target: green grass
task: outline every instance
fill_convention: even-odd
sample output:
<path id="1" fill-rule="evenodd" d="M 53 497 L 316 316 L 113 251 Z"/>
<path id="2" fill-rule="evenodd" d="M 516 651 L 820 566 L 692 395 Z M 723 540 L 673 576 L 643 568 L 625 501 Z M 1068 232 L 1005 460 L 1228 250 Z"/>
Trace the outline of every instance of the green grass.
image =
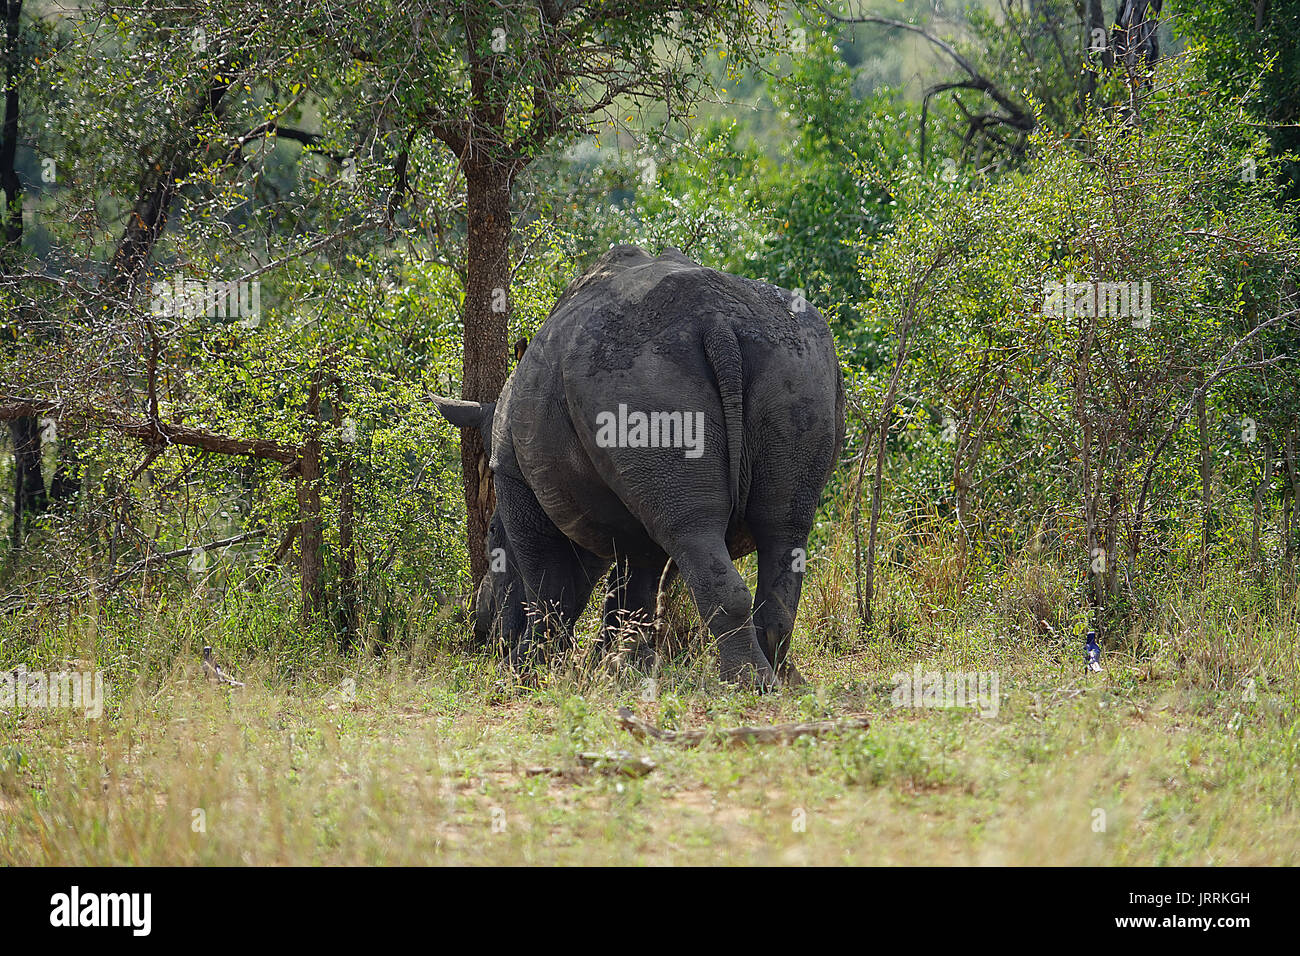
<path id="1" fill-rule="evenodd" d="M 490 657 L 465 651 L 455 619 L 431 608 L 412 613 L 396 647 L 346 660 L 295 629 L 291 592 L 192 599 L 149 611 L 94 606 L 11 619 L 0 633 L 0 664 L 50 670 L 93 659 L 105 672 L 110 701 L 100 721 L 51 710 L 0 710 L 0 864 L 798 863 L 971 864 L 1290 864 L 1300 862 L 1300 815 L 1295 778 L 1300 738 L 1294 608 L 1244 610 L 1215 591 L 1172 591 L 1159 614 L 1107 649 L 1104 673 L 1085 677 L 1058 573 L 1024 565 L 980 588 L 954 587 L 940 575 L 887 578 L 881 637 L 859 641 L 828 567 L 810 583 L 794 650 L 810 687 L 761 697 L 718 684 L 708 651 L 677 658 L 649 687 L 645 675 L 561 666 L 523 684 Z M 719 727 L 867 714 L 870 730 L 783 746 L 683 748 L 634 740 L 614 720 L 622 704 L 662 727 Z M 893 707 L 893 674 L 919 662 L 924 670 L 997 671 L 1001 685 L 998 715 L 986 719 L 969 710 Z M 655 760 L 654 772 L 636 780 L 578 766 L 577 751 L 625 750 Z M 200 647 L 207 642 L 247 680 L 244 689 L 212 687 L 199 674 Z M 355 681 L 354 701 L 340 685 Z"/>

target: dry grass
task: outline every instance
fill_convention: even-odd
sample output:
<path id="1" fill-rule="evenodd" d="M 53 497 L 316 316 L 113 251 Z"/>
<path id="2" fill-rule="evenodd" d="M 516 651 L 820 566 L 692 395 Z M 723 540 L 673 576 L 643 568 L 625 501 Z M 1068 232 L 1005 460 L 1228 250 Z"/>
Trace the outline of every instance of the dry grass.
<path id="1" fill-rule="evenodd" d="M 952 599 L 958 573 L 937 560 L 908 590 L 891 574 L 884 606 L 909 628 L 906 641 L 827 632 L 852 618 L 843 580 L 813 578 L 795 651 L 810 688 L 761 697 L 717 685 L 708 656 L 679 657 L 650 686 L 643 675 L 560 669 L 524 687 L 491 661 L 450 645 L 443 620 L 400 654 L 344 660 L 274 629 L 275 603 L 211 606 L 196 602 L 149 617 L 87 608 L 69 619 L 12 625 L 0 645 L 4 663 L 36 667 L 84 657 L 107 669 L 111 704 L 101 721 L 45 711 L 0 711 L 0 864 L 733 863 L 1240 864 L 1300 862 L 1295 774 L 1300 741 L 1293 609 L 1283 604 L 1241 615 L 1212 596 L 1171 603 L 1160 617 L 1107 653 L 1105 673 L 1084 678 L 1059 575 L 1046 568 L 1014 567 L 984 593 L 969 587 L 947 614 L 919 612 L 917 595 Z M 613 721 L 621 703 L 663 726 L 755 724 L 866 713 L 874 718 L 869 732 L 782 747 L 683 750 L 631 740 Z M 986 719 L 968 709 L 912 709 L 892 706 L 893 674 L 920 662 L 925 669 L 998 671 L 999 713 Z M 636 781 L 580 768 L 576 751 L 622 749 L 653 757 L 659 768 Z M 243 671 L 244 689 L 213 688 L 196 671 L 202 642 Z M 555 768 L 554 775 L 529 775 L 534 764 Z M 354 701 L 339 683 L 355 681 Z"/>

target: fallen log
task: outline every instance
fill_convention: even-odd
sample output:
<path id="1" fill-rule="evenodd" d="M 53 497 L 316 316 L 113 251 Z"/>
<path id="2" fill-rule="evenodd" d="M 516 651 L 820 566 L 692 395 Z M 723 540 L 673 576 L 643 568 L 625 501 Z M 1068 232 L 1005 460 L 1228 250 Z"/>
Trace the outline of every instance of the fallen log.
<path id="1" fill-rule="evenodd" d="M 580 752 L 574 755 L 581 768 L 632 777 L 644 776 L 656 768 L 656 764 L 647 757 L 636 757 L 624 751 L 608 751 L 603 753 L 591 752 Z M 530 776 L 544 775 L 564 776 L 569 772 L 563 768 L 544 766 L 527 767 L 525 771 Z"/>
<path id="2" fill-rule="evenodd" d="M 746 744 L 787 744 L 800 737 L 819 737 L 869 728 L 869 717 L 859 717 L 804 723 L 722 729 L 675 731 L 659 729 L 635 716 L 627 707 L 621 707 L 618 716 L 620 726 L 641 740 L 651 739 L 693 748 L 708 740 L 717 740 L 735 745 Z"/>
<path id="3" fill-rule="evenodd" d="M 142 441 L 149 447 L 184 446 L 221 454 L 270 460 L 289 465 L 296 463 L 301 455 L 301 449 L 274 440 L 239 438 L 162 420 L 133 420 L 124 411 L 36 399 L 23 399 L 0 395 L 0 421 L 8 421 L 22 417 L 42 415 L 63 421 L 106 429 Z"/>

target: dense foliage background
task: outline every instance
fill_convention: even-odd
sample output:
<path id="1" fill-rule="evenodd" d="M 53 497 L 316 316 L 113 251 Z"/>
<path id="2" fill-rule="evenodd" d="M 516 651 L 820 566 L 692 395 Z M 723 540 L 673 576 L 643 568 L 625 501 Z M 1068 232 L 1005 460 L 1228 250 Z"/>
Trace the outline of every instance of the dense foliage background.
<path id="1" fill-rule="evenodd" d="M 6 2 L 6 122 L 0 160 L 6 195 L 6 240 L 0 260 L 0 413 L 9 425 L 0 478 L 7 491 L 0 611 L 12 619 L 93 600 L 127 613 L 172 602 L 215 602 L 231 619 L 227 640 L 290 632 L 304 649 L 465 641 L 460 610 L 473 581 L 465 505 L 480 493 L 473 455 L 430 406 L 430 394 L 487 398 L 508 371 L 509 344 L 532 335 L 568 281 L 612 242 L 677 247 L 706 265 L 798 288 L 831 319 L 851 393 L 848 447 L 825 500 L 804 639 L 848 651 L 863 641 L 904 640 L 916 621 L 996 604 L 1014 625 L 1053 640 L 1092 626 L 1137 649 L 1172 594 L 1190 587 L 1247 610 L 1294 600 L 1300 410 L 1296 365 L 1295 3 L 1166 3 L 1152 44 L 1117 43 L 1160 10 L 1130 4 L 1131 24 L 1098 3 L 1006 1 L 957 9 L 918 0 L 799 6 L 714 3 L 87 3 Z M 1048 287 L 1075 282 L 1150 285 L 1144 314 L 1052 314 Z M 238 283 L 257 311 L 215 316 L 166 307 L 176 281 Z M 237 623 L 254 611 L 278 626 L 251 630 Z"/>

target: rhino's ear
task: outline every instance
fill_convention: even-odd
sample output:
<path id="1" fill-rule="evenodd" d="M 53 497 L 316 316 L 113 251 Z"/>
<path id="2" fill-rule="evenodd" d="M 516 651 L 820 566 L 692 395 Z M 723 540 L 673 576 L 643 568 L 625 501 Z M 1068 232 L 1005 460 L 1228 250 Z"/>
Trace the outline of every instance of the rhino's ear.
<path id="1" fill-rule="evenodd" d="M 489 433 L 495 408 L 495 403 L 479 403 L 432 396 L 432 401 L 442 416 L 452 424 L 461 428 L 476 428 Z"/>

